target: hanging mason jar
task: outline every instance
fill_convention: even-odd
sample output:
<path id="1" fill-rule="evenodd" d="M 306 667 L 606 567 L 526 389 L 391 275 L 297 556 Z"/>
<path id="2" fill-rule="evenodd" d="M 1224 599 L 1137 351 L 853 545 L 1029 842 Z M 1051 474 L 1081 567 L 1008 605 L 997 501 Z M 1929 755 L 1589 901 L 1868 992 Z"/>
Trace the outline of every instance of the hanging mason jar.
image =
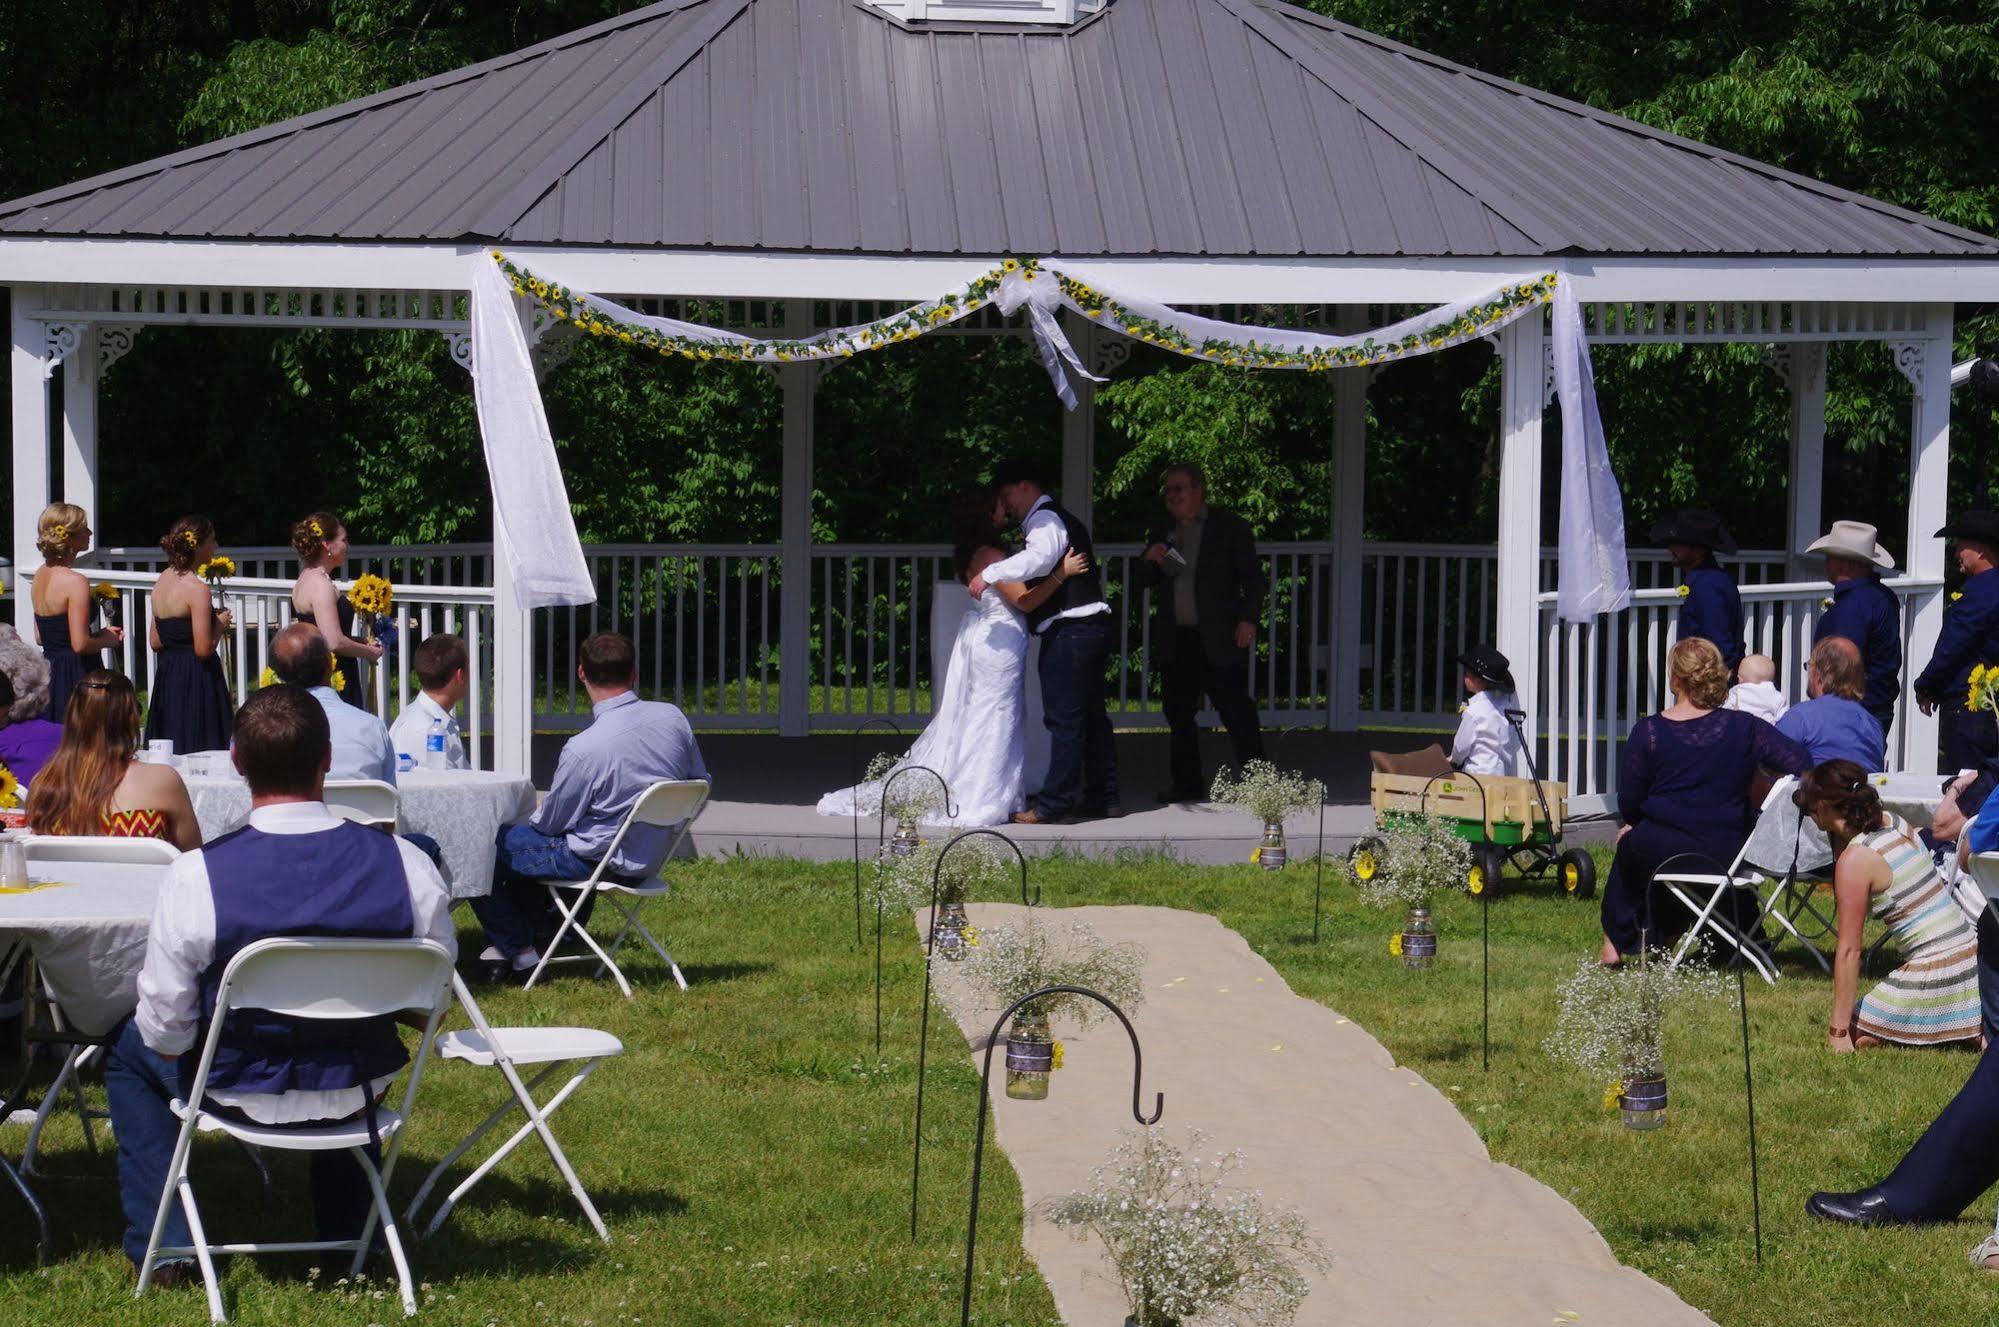
<path id="1" fill-rule="evenodd" d="M 900 821 L 888 845 L 893 857 L 907 857 L 915 854 L 921 845 L 917 827 L 908 821 Z"/>
<path id="2" fill-rule="evenodd" d="M 1437 950 L 1437 936 L 1434 922 L 1428 908 L 1412 907 L 1407 913 L 1401 937 L 1400 953 L 1404 967 L 1412 969 L 1427 969 L 1432 966 Z"/>
<path id="3" fill-rule="evenodd" d="M 966 938 L 969 922 L 965 906 L 962 902 L 947 902 L 942 905 L 933 929 L 932 948 L 936 954 L 949 961 L 961 961 L 967 957 L 968 949 Z"/>
<path id="4" fill-rule="evenodd" d="M 1627 1075 L 1617 1099 L 1623 1125 L 1633 1130 L 1646 1131 L 1662 1127 L 1666 1123 L 1668 1101 L 1666 1077 L 1663 1073 L 1640 1076 Z"/>
<path id="5" fill-rule="evenodd" d="M 1006 1061 L 1006 1094 L 1011 1098 L 1027 1100 L 1044 1100 L 1049 1094 L 1049 1077 L 1054 1065 L 1055 1048 L 1047 1014 L 1030 1014 L 1023 1012 L 1016 1015 L 1010 1024 L 1005 1045 Z"/>
<path id="6" fill-rule="evenodd" d="M 1266 870 L 1283 870 L 1289 857 L 1282 822 L 1271 821 L 1265 823 L 1257 858 L 1259 864 Z"/>

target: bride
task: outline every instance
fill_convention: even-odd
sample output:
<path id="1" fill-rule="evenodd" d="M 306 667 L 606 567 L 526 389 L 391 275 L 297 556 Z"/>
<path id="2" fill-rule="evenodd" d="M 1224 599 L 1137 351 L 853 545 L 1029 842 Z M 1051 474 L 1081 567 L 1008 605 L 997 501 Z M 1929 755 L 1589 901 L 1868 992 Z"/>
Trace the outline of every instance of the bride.
<path id="1" fill-rule="evenodd" d="M 990 587 L 965 610 L 932 720 L 895 768 L 918 764 L 939 773 L 948 787 L 957 814 L 936 822 L 965 828 L 1000 825 L 1025 806 L 1024 670 L 1029 641 L 1025 617 L 1067 579 L 1088 569 L 1087 559 L 1071 549 L 1046 579 L 1032 587 L 1009 583 Z M 954 552 L 960 584 L 966 583 L 1006 555 L 998 540 L 1004 514 L 995 498 L 974 492 L 954 502 L 954 522 L 958 531 Z M 879 811 L 882 780 L 828 793 L 817 804 L 818 814 L 845 816 Z"/>

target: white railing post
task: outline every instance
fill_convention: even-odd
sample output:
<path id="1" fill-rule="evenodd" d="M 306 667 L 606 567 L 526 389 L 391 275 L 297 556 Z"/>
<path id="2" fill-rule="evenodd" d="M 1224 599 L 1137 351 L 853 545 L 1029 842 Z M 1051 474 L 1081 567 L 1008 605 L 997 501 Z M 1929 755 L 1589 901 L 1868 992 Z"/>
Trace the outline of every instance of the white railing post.
<path id="1" fill-rule="evenodd" d="M 1334 731 L 1356 731 L 1360 724 L 1361 657 L 1365 567 L 1364 539 L 1366 436 L 1366 398 L 1370 369 L 1352 368 L 1334 372 L 1333 481 L 1331 494 L 1332 608 L 1330 627 L 1325 634 L 1330 650 L 1329 724 Z M 1343 331 L 1354 331 L 1358 312 L 1343 306 L 1335 323 Z"/>
<path id="2" fill-rule="evenodd" d="M 38 285 L 13 285 L 10 290 L 11 324 L 11 354 L 10 358 L 13 528 L 12 555 L 14 614 L 17 627 L 25 640 L 34 641 L 32 598 L 27 589 L 28 577 L 42 562 L 36 541 L 38 518 L 50 495 L 49 434 L 49 385 L 43 369 L 49 331 L 31 316 L 45 304 L 45 289 Z"/>
<path id="3" fill-rule="evenodd" d="M 779 560 L 779 675 L 778 730 L 781 736 L 800 737 L 810 732 L 810 610 L 812 559 L 811 504 L 814 464 L 814 401 L 820 368 L 816 365 L 791 365 L 778 370 L 783 398 L 783 450 L 781 492 L 781 552 Z M 811 300 L 789 300 L 786 306 L 787 336 L 809 335 Z"/>
<path id="4" fill-rule="evenodd" d="M 1498 512 L 1495 645 L 1509 660 L 1527 713 L 1526 735 L 1532 743 L 1542 722 L 1538 712 L 1541 639 L 1537 608 L 1541 519 L 1542 419 L 1546 388 L 1543 319 L 1538 311 L 1501 329 L 1499 346 L 1502 357 L 1501 463 Z M 1556 699 L 1552 679 L 1545 702 L 1552 706 Z"/>
<path id="5" fill-rule="evenodd" d="M 1948 303 L 1928 306 L 1924 340 L 1892 345 L 1897 364 L 1914 386 L 1907 537 L 1907 565 L 1910 578 L 1941 581 L 1945 570 L 1945 544 L 1935 533 L 1947 520 L 1953 308 Z M 1915 708 L 1912 679 L 1928 664 L 1940 633 L 1945 603 L 1940 589 L 1909 603 L 1902 703 L 1899 714 L 1904 735 L 1903 767 L 1910 772 L 1934 773 L 1938 754 L 1938 719 Z"/>

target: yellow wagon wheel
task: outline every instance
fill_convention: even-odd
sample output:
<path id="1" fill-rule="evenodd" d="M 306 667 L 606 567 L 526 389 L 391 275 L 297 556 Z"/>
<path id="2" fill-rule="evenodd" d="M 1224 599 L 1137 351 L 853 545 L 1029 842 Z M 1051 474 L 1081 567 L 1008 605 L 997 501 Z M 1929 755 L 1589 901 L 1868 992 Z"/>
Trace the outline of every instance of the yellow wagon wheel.
<path id="1" fill-rule="evenodd" d="M 1495 897 L 1501 892 L 1503 871 L 1507 857 L 1502 850 L 1492 844 L 1474 844 L 1472 850 L 1472 864 L 1467 873 L 1465 885 L 1468 894 L 1476 898 Z"/>
<path id="2" fill-rule="evenodd" d="M 1557 879 L 1565 895 L 1572 898 L 1586 900 L 1594 897 L 1597 889 L 1596 863 L 1586 850 L 1576 848 L 1563 851 L 1556 860 Z"/>

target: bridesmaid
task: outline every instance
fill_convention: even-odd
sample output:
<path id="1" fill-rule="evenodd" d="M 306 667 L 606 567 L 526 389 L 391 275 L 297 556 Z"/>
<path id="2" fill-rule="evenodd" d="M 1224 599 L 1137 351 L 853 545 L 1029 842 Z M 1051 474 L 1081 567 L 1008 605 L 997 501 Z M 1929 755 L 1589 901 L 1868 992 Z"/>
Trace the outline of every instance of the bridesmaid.
<path id="1" fill-rule="evenodd" d="M 50 667 L 48 717 L 60 722 L 72 691 L 86 672 L 103 667 L 101 651 L 123 641 L 125 632 L 116 626 L 93 631 L 92 618 L 95 606 L 89 581 L 72 564 L 88 547 L 92 535 L 85 512 L 76 505 L 58 502 L 48 505 L 39 517 L 37 545 L 45 563 L 33 576 L 31 591 L 38 640 Z"/>
<path id="2" fill-rule="evenodd" d="M 293 587 L 292 600 L 296 619 L 316 626 L 331 647 L 345 683 L 339 690 L 345 702 L 366 709 L 361 683 L 360 660 L 379 660 L 384 650 L 380 644 L 352 639 L 354 608 L 336 589 L 331 576 L 343 566 L 349 545 L 348 531 L 335 514 L 321 511 L 309 514 L 293 526 L 291 542 L 300 559 L 302 570 Z"/>
<path id="3" fill-rule="evenodd" d="M 218 541 L 208 518 L 192 514 L 178 519 L 160 542 L 168 564 L 153 586 L 149 641 L 156 654 L 145 729 L 146 740 L 171 739 L 176 754 L 229 749 L 233 728 L 233 704 L 218 652 L 221 638 L 234 627 L 230 611 L 213 609 L 211 589 L 196 569 L 216 554 Z"/>

